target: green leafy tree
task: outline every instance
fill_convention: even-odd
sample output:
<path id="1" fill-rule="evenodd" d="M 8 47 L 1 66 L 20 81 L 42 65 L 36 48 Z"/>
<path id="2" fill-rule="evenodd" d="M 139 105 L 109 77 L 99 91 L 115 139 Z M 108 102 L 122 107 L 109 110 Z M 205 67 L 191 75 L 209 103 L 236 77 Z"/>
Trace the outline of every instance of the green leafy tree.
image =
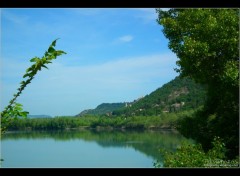
<path id="1" fill-rule="evenodd" d="M 169 40 L 169 48 L 181 59 L 176 63 L 181 67 L 176 70 L 183 75 L 192 77 L 199 82 L 208 84 L 215 83 L 217 80 L 221 82 L 230 82 L 234 85 L 238 85 L 238 70 L 239 52 L 238 48 L 239 40 L 238 42 L 239 34 L 239 16 L 238 18 L 239 10 L 237 9 L 171 9 L 168 11 L 157 10 L 159 15 L 158 22 L 164 27 L 163 32 Z"/>
<path id="2" fill-rule="evenodd" d="M 51 44 L 46 52 L 42 58 L 36 57 L 35 57 L 29 60 L 34 63 L 28 68 L 27 68 L 26 72 L 23 76 L 24 81 L 21 81 L 20 86 L 17 93 L 13 95 L 13 97 L 9 102 L 9 103 L 1 113 L 1 126 L 0 130 L 2 135 L 5 131 L 6 131 L 8 127 L 13 121 L 13 120 L 18 118 L 19 117 L 27 117 L 28 112 L 24 111 L 23 112 L 22 105 L 16 102 L 17 98 L 18 97 L 19 97 L 28 84 L 30 84 L 34 77 L 43 67 L 48 69 L 46 65 L 50 63 L 59 56 L 63 54 L 67 54 L 64 51 L 60 50 L 55 50 L 56 43 L 57 39 L 51 43 Z"/>
<path id="3" fill-rule="evenodd" d="M 169 40 L 169 48 L 176 54 L 179 59 L 176 64 L 180 67 L 176 70 L 182 77 L 191 77 L 197 82 L 207 85 L 207 100 L 201 114 L 201 122 L 205 121 L 204 126 L 200 124 L 194 124 L 188 129 L 200 130 L 204 127 L 205 131 L 196 137 L 206 142 L 203 148 L 209 148 L 214 137 L 215 136 L 220 136 L 224 141 L 226 145 L 228 156 L 232 158 L 239 153 L 239 120 L 238 116 L 239 108 L 239 9 L 171 9 L 167 11 L 162 11 L 161 9 L 157 9 L 158 17 L 158 23 L 163 26 L 163 33 Z M 214 115 L 215 118 L 208 119 Z"/>

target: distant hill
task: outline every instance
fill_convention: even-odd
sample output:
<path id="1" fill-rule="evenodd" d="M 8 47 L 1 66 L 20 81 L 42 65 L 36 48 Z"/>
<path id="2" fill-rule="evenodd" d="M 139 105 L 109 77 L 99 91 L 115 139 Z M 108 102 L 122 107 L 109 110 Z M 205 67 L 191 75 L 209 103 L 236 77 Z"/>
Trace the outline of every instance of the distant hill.
<path id="1" fill-rule="evenodd" d="M 165 84 L 161 87 L 137 101 L 128 104 L 128 106 L 117 110 L 113 111 L 112 115 L 123 115 L 127 116 L 138 115 L 158 115 L 162 113 L 174 112 L 183 110 L 194 109 L 198 107 L 203 104 L 206 98 L 206 92 L 205 87 L 201 85 L 196 83 L 192 80 L 188 78 L 184 78 L 176 77 L 175 79 Z"/>
<path id="2" fill-rule="evenodd" d="M 114 115 L 118 116 L 120 115 L 129 116 L 140 115 L 144 116 L 151 115 L 158 115 L 162 113 L 174 112 L 186 110 L 194 109 L 202 105 L 206 98 L 206 91 L 204 86 L 196 83 L 192 80 L 188 78 L 180 78 L 178 75 L 176 78 L 165 84 L 160 88 L 157 89 L 148 95 L 141 97 L 137 99 L 132 102 L 118 103 L 103 103 L 98 106 L 94 109 L 90 109 L 82 111 L 81 113 L 75 116 L 92 115 Z"/>
<path id="3" fill-rule="evenodd" d="M 126 104 L 127 103 L 103 103 L 99 105 L 94 109 L 90 109 L 82 111 L 80 114 L 76 115 L 77 116 L 90 115 L 98 115 L 107 114 L 111 114 L 112 112 L 113 111 L 117 109 L 123 108 Z"/>
<path id="4" fill-rule="evenodd" d="M 51 116 L 47 115 L 29 115 L 26 117 L 31 118 L 53 118 Z"/>

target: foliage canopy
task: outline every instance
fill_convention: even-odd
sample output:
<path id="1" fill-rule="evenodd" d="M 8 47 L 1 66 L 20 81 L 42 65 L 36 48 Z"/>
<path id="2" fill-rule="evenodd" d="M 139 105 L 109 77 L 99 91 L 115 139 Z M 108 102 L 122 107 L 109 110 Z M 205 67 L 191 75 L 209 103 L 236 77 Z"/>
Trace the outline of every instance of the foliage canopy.
<path id="1" fill-rule="evenodd" d="M 207 100 L 202 111 L 198 113 L 195 119 L 186 119 L 182 128 L 188 129 L 186 135 L 190 135 L 202 143 L 204 140 L 203 148 L 209 149 L 215 136 L 221 137 L 226 145 L 228 158 L 233 158 L 239 154 L 239 73 L 239 9 L 171 9 L 167 11 L 163 11 L 157 8 L 158 17 L 157 22 L 163 26 L 163 33 L 169 40 L 169 47 L 179 58 L 177 64 L 180 68 L 175 70 L 183 77 L 190 77 L 200 83 L 207 85 Z M 193 136 L 191 130 L 195 131 Z"/>

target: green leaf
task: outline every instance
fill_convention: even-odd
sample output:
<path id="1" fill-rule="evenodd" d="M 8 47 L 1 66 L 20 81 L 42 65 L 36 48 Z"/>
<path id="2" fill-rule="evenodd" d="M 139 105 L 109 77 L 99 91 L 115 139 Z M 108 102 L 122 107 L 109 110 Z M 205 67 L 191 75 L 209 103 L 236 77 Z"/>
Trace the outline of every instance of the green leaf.
<path id="1" fill-rule="evenodd" d="M 67 53 L 61 50 L 58 50 L 57 52 L 57 56 L 59 56 L 63 54 L 67 54 Z"/>
<path id="2" fill-rule="evenodd" d="M 46 51 L 44 55 L 46 57 L 50 54 Z"/>
<path id="3" fill-rule="evenodd" d="M 54 47 L 56 46 L 56 41 L 58 40 L 54 40 L 51 45 Z"/>
<path id="4" fill-rule="evenodd" d="M 29 61 L 31 62 L 35 62 L 40 59 L 36 57 L 33 58 Z"/>
<path id="5" fill-rule="evenodd" d="M 22 105 L 18 103 L 15 103 L 15 105 L 14 110 L 17 111 L 19 113 L 18 111 L 21 111 L 22 109 Z"/>
<path id="6" fill-rule="evenodd" d="M 48 50 L 48 53 L 51 53 L 55 51 L 55 50 L 51 45 Z"/>
<path id="7" fill-rule="evenodd" d="M 18 107 L 22 107 L 22 104 L 18 103 L 14 103 L 16 107 L 17 106 Z"/>
<path id="8" fill-rule="evenodd" d="M 41 66 L 45 68 L 48 69 L 48 67 L 44 65 Z"/>
<path id="9" fill-rule="evenodd" d="M 47 60 L 45 63 L 46 63 L 49 64 L 47 63 L 52 63 L 52 62 Z"/>
<path id="10" fill-rule="evenodd" d="M 28 73 L 24 75 L 23 78 L 30 76 L 30 74 Z"/>
<path id="11" fill-rule="evenodd" d="M 27 70 L 26 68 L 26 73 L 30 71 L 31 71 L 32 68 L 30 66 Z"/>
<path id="12" fill-rule="evenodd" d="M 42 57 L 42 59 L 41 59 L 43 63 L 45 63 L 47 59 L 46 57 Z"/>
<path id="13" fill-rule="evenodd" d="M 51 45 L 55 47 L 56 45 L 56 41 L 60 38 L 57 38 L 57 39 L 53 41 Z"/>
<path id="14" fill-rule="evenodd" d="M 24 118 L 27 118 L 27 115 L 30 113 L 26 111 L 22 111 L 24 112 L 20 112 L 19 115 Z"/>
<path id="15" fill-rule="evenodd" d="M 31 83 L 31 81 L 29 80 L 27 80 L 26 83 L 27 84 Z M 34 78 L 34 77 L 33 76 L 33 78 Z"/>

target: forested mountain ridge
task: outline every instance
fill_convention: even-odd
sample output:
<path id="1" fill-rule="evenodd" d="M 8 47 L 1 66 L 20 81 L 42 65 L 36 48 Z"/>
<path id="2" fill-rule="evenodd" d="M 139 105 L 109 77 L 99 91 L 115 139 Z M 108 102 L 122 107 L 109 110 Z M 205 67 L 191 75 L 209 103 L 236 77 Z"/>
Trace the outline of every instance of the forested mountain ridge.
<path id="1" fill-rule="evenodd" d="M 183 110 L 187 110 L 194 109 L 202 105 L 203 105 L 206 95 L 205 87 L 201 85 L 196 83 L 192 80 L 188 78 L 181 78 L 177 76 L 176 78 L 165 84 L 148 95 L 137 99 L 132 102 L 116 103 L 103 103 L 98 106 L 94 109 L 85 110 L 75 116 L 94 115 L 109 115 L 107 116 L 116 115 L 132 116 L 137 115 L 158 115 L 162 113 L 182 111 Z"/>
<path id="2" fill-rule="evenodd" d="M 192 80 L 188 78 L 181 78 L 177 76 L 176 78 L 169 82 L 165 84 L 161 87 L 137 101 L 128 104 L 128 106 L 117 110 L 113 111 L 112 115 L 124 115 L 128 116 L 137 115 L 158 115 L 162 113 L 173 112 L 191 109 L 194 109 L 202 105 L 203 105 L 206 95 L 205 87 L 201 85 L 196 83 Z"/>
<path id="3" fill-rule="evenodd" d="M 48 115 L 27 115 L 28 118 L 52 118 L 52 116 Z"/>
<path id="4" fill-rule="evenodd" d="M 91 109 L 85 110 L 80 113 L 77 115 L 75 116 L 91 115 L 96 115 L 109 114 L 113 111 L 117 109 L 123 108 L 126 104 L 127 103 L 103 103 L 99 105 L 94 109 Z"/>

